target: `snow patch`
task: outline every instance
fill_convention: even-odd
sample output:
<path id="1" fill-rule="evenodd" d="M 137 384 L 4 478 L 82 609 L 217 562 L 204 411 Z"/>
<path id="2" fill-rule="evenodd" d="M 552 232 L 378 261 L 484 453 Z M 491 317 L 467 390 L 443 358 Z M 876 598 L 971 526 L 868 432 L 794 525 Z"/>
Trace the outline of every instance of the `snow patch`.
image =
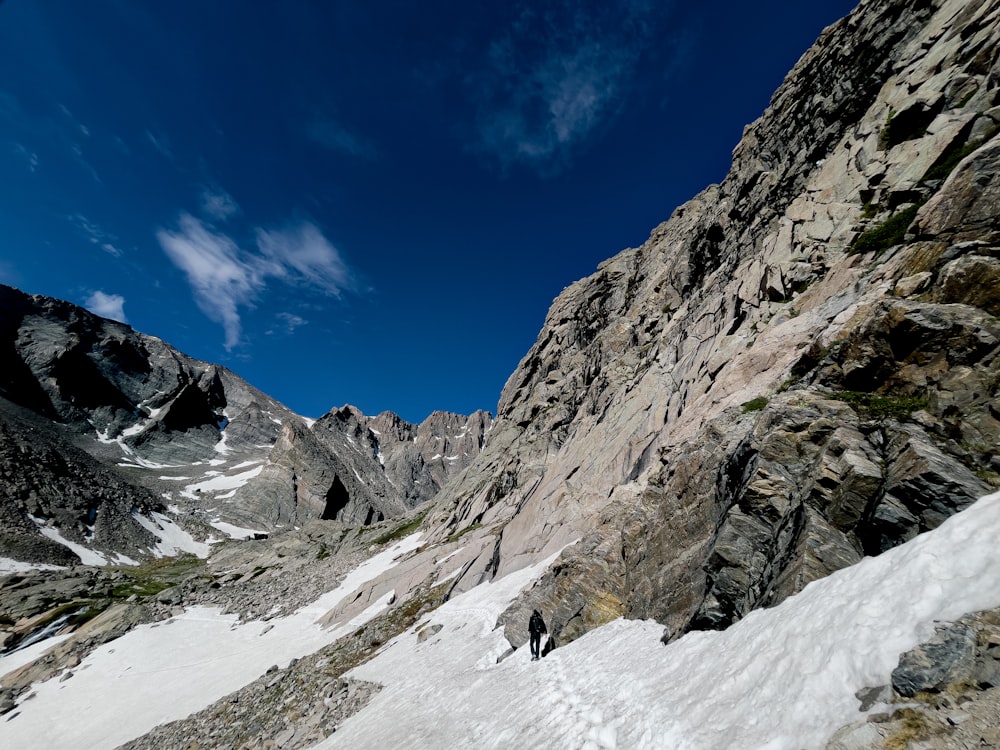
<path id="1" fill-rule="evenodd" d="M 214 449 L 215 453 L 224 456 L 228 455 L 232 449 L 227 444 L 228 432 L 223 429 L 219 441 L 215 444 Z"/>
<path id="2" fill-rule="evenodd" d="M 46 526 L 43 519 L 29 516 L 39 527 L 40 534 L 66 547 L 79 557 L 82 564 L 94 566 L 119 565 L 139 566 L 139 562 L 119 553 L 109 555 L 64 538 L 55 527 Z"/>
<path id="3" fill-rule="evenodd" d="M 263 465 L 259 465 L 254 468 L 234 475 L 226 475 L 219 472 L 209 472 L 205 475 L 210 477 L 197 483 L 186 486 L 180 494 L 191 499 L 197 499 L 197 494 L 203 492 L 214 492 L 230 490 L 235 490 L 243 486 L 251 479 L 259 475 L 263 469 Z"/>
<path id="4" fill-rule="evenodd" d="M 244 528 L 219 520 L 209 522 L 211 526 L 227 535 L 231 539 L 237 539 L 241 540 L 252 539 L 259 534 L 266 534 L 267 532 L 251 529 Z"/>
<path id="5" fill-rule="evenodd" d="M 325 630 L 316 621 L 361 585 L 393 567 L 399 557 L 419 547 L 419 532 L 360 565 L 334 590 L 286 618 L 240 623 L 236 615 L 224 615 L 217 609 L 194 607 L 167 622 L 142 625 L 93 651 L 73 673 L 73 679 L 64 683 L 55 678 L 32 686 L 33 698 L 18 705 L 13 719 L 0 723 L 0 747 L 18 748 L 43 747 L 49 750 L 72 750 L 116 747 L 151 730 L 155 725 L 186 717 L 254 680 L 275 664 L 284 667 L 292 658 L 301 658 L 356 630 L 388 607 L 394 593 L 387 593 L 352 620 Z M 8 672 L 9 657 L 0 657 L 0 674 Z"/>
<path id="6" fill-rule="evenodd" d="M 124 460 L 116 464 L 120 467 L 131 468 L 139 468 L 159 470 L 174 468 L 178 468 L 177 465 L 159 463 L 147 460 L 135 454 L 126 446 L 120 443 L 127 454 Z"/>
<path id="7" fill-rule="evenodd" d="M 231 470 L 234 470 L 262 464 L 265 461 L 258 459 L 260 460 L 250 460 L 244 461 L 231 467 Z"/>
<path id="8" fill-rule="evenodd" d="M 0 557 L 0 575 L 5 575 L 15 573 L 23 573 L 38 570 L 61 570 L 66 568 L 66 566 L 53 565 L 49 564 L 23 562 L 10 558 Z"/>
<path id="9" fill-rule="evenodd" d="M 504 604 L 516 594 L 517 574 L 473 589 L 448 601 L 420 624 L 441 624 L 439 635 L 419 644 L 414 628 L 390 642 L 376 658 L 349 673 L 384 685 L 370 703 L 313 750 L 358 747 L 587 747 L 707 750 L 728 747 L 793 750 L 822 748 L 837 728 L 862 718 L 855 693 L 862 687 L 887 684 L 901 654 L 933 635 L 935 621 L 956 619 L 966 612 L 1000 606 L 1000 493 L 995 493 L 906 544 L 813 583 L 775 608 L 755 611 L 723 632 L 692 632 L 666 647 L 659 642 L 664 627 L 657 622 L 616 620 L 532 663 L 526 647 L 503 659 L 510 647 L 495 621 Z M 455 708 L 455 695 L 463 696 L 460 711 Z"/>
<path id="10" fill-rule="evenodd" d="M 153 553 L 156 557 L 175 556 L 183 552 L 189 552 L 201 558 L 207 558 L 209 553 L 209 545 L 204 542 L 199 542 L 167 516 L 156 512 L 151 513 L 150 519 L 134 511 L 132 516 L 141 526 L 157 536 L 159 540 Z"/>
<path id="11" fill-rule="evenodd" d="M 0 656 L 0 679 L 23 666 L 31 663 L 43 655 L 51 648 L 70 637 L 71 633 L 67 633 L 60 635 L 55 635 L 4 655 Z"/>

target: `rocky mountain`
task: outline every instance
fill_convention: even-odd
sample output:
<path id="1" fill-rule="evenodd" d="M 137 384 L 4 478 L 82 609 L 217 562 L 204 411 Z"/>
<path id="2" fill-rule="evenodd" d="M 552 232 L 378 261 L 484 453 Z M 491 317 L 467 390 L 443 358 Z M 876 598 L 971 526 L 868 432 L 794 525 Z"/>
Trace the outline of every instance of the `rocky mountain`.
<path id="1" fill-rule="evenodd" d="M 66 439 L 35 415 L 0 398 L 0 481 L 3 487 L 3 501 L 0 505 L 0 555 L 25 562 L 70 565 L 80 562 L 80 558 L 58 538 L 89 544 L 98 550 L 114 551 L 115 555 L 136 556 L 155 546 L 156 537 L 132 520 L 132 512 L 146 514 L 163 509 L 161 500 L 147 489 L 130 483 L 116 471 L 104 465 Z"/>
<path id="2" fill-rule="evenodd" d="M 347 406 L 310 424 L 221 368 L 186 358 L 160 342 L 61 303 L 2 289 L 4 370 L 0 393 L 8 402 L 4 475 L 18 492 L 4 518 L 6 540 L 42 521 L 85 544 L 97 501 L 84 490 L 60 512 L 43 490 L 71 472 L 32 475 L 16 465 L 26 431 L 48 425 L 32 460 L 78 465 L 85 485 L 107 485 L 98 507 L 121 508 L 135 485 L 133 517 L 167 504 L 181 517 L 283 533 L 271 539 L 217 547 L 202 574 L 174 582 L 162 605 L 221 603 L 255 618 L 274 603 L 322 593 L 330 575 L 350 582 L 349 591 L 321 614 L 321 623 L 339 628 L 383 601 L 389 613 L 329 648 L 313 671 L 295 664 L 242 693 L 259 697 L 280 679 L 294 680 L 303 706 L 313 690 L 329 690 L 324 707 L 354 705 L 341 675 L 411 626 L 434 640 L 421 617 L 441 604 L 540 567 L 497 619 L 512 648 L 524 644 L 526 615 L 536 606 L 546 612 L 552 646 L 562 646 L 620 617 L 656 620 L 668 645 L 693 630 L 725 630 L 758 609 L 775 607 L 819 578 L 909 542 L 1000 486 L 1000 2 L 993 0 L 866 0 L 829 28 L 795 66 L 759 120 L 746 127 L 727 177 L 681 206 L 640 247 L 623 250 L 555 299 L 536 341 L 502 389 L 497 417 L 435 414 L 418 426 L 390 414 L 368 417 Z M 968 673 L 989 687 L 996 661 L 994 614 L 979 616 Z M 219 703 L 172 732 L 179 743 L 227 734 L 220 717 L 248 710 Z M 318 708 L 316 724 L 283 727 L 268 713 L 275 744 L 297 748 L 332 730 L 334 719 Z M 354 580 L 346 571 L 415 530 L 423 534 L 390 566 Z M 33 576 L 14 613 L 46 612 Z M 67 655 L 10 680 L 18 695 Z M 48 560 L 41 546 L 17 557 L 24 545 L 4 547 L 0 554 L 38 562 Z M 124 484 L 103 480 L 110 461 Z M 99 605 L 121 613 L 112 593 Z M 83 637 L 64 653 L 86 650 Z M 114 628 L 95 625 L 89 639 Z M 260 735 L 239 746 L 263 746 Z"/>
<path id="3" fill-rule="evenodd" d="M 150 513 L 168 513 L 197 537 L 266 533 L 316 519 L 331 519 L 366 524 L 400 515 L 429 496 L 478 454 L 491 418 L 484 412 L 467 418 L 438 412 L 417 427 L 389 413 L 370 419 L 351 407 L 335 410 L 314 423 L 296 415 L 225 368 L 187 357 L 162 341 L 63 302 L 0 286 L 0 347 L 5 365 L 0 377 L 0 414 L 3 418 L 3 543 L 0 556 L 31 562 L 64 563 L 78 559 L 64 543 L 84 545 L 99 555 L 141 557 L 156 547 L 157 535 L 150 531 Z"/>
<path id="4" fill-rule="evenodd" d="M 438 542 L 462 533 L 464 568 L 452 591 L 461 591 L 565 549 L 556 564 L 509 617 L 517 621 L 537 603 L 554 612 L 555 630 L 564 642 L 618 616 L 659 619 L 673 638 L 690 629 L 725 627 L 755 608 L 776 604 L 809 582 L 933 527 L 998 485 L 1000 466 L 997 179 L 1000 84 L 998 9 L 994 2 L 866 2 L 826 32 L 796 65 L 759 120 L 746 128 L 727 178 L 675 210 L 641 247 L 624 251 L 556 298 L 537 341 L 505 385 L 493 430 L 482 456 L 435 500 L 426 525 Z M 514 644 L 526 636 L 511 629 Z"/>

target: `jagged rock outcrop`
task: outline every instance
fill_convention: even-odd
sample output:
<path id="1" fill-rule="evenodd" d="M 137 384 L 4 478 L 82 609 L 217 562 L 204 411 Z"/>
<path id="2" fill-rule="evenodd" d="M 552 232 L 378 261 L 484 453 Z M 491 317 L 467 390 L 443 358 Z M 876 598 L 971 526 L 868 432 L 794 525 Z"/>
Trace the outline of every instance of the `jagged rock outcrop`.
<path id="1" fill-rule="evenodd" d="M 315 518 L 367 525 L 403 515 L 407 510 L 434 496 L 448 479 L 462 470 L 478 456 L 491 422 L 490 414 L 480 411 L 468 417 L 437 411 L 419 425 L 410 424 L 389 411 L 371 418 L 349 405 L 329 412 L 310 426 L 293 422 L 284 425 L 259 476 L 236 491 L 231 515 L 247 525 L 286 526 Z"/>
<path id="2" fill-rule="evenodd" d="M 757 607 L 776 603 L 816 578 L 934 527 L 997 484 L 1000 437 L 996 263 L 996 108 L 1000 100 L 998 7 L 995 2 L 867 2 L 827 31 L 795 67 L 760 120 L 746 128 L 727 178 L 682 206 L 638 248 L 624 251 L 556 298 L 535 344 L 504 387 L 495 424 L 482 457 L 442 492 L 426 522 L 437 541 L 461 535 L 463 567 L 455 592 L 565 550 L 554 567 L 509 615 L 541 604 L 563 641 L 618 615 L 658 618 L 676 635 L 690 628 L 722 627 Z"/>
<path id="3" fill-rule="evenodd" d="M 162 503 L 148 489 L 135 485 L 73 445 L 67 436 L 62 436 L 42 419 L 0 397 L 0 547 L 0 556 L 35 563 L 74 565 L 80 563 L 80 557 L 65 545 L 51 538 L 54 533 L 69 541 L 106 554 L 113 560 L 116 555 L 137 556 L 147 554 L 156 541 L 152 534 L 133 519 L 132 512 L 146 513 L 162 509 Z"/>
<path id="4" fill-rule="evenodd" d="M 349 408 L 330 412 L 309 428 L 303 424 L 289 423 L 284 426 L 260 474 L 237 491 L 233 503 L 244 522 L 252 527 L 256 524 L 268 527 L 293 525 L 316 518 L 362 524 L 369 524 L 400 515 L 407 510 L 399 494 L 387 481 L 377 460 L 377 450 L 372 437 Z"/>
<path id="5" fill-rule="evenodd" d="M 403 492 L 404 502 L 410 508 L 435 496 L 440 489 L 474 460 L 482 450 L 492 423 L 492 416 L 487 412 L 480 410 L 467 417 L 442 411 L 435 411 L 423 422 L 418 425 L 407 423 L 391 412 L 386 412 L 363 421 L 376 438 L 378 452 L 386 475 L 391 484 Z"/>
<path id="6" fill-rule="evenodd" d="M 0 396 L 82 433 L 98 432 L 104 441 L 120 441 L 122 449 L 134 451 L 143 459 L 167 463 L 197 460 L 214 447 L 227 418 L 225 411 L 230 402 L 238 409 L 252 400 L 267 400 L 225 369 L 185 357 L 156 338 L 137 333 L 124 324 L 100 318 L 72 304 L 34 295 L 27 295 L 9 287 L 0 287 L 0 342 L 11 365 L 0 387 Z"/>

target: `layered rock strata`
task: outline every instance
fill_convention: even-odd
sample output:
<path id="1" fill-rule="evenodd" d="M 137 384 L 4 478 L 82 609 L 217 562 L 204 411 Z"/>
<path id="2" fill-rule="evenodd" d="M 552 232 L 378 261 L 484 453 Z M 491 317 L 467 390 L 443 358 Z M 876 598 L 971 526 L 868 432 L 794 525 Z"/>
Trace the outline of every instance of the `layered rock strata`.
<path id="1" fill-rule="evenodd" d="M 816 578 L 928 530 L 998 484 L 1000 429 L 997 246 L 996 143 L 1000 89 L 998 3 L 942 1 L 866 3 L 824 32 L 737 144 L 729 176 L 681 207 L 638 248 L 624 251 L 557 297 L 534 346 L 505 385 L 491 436 L 481 457 L 440 495 L 426 521 L 434 540 L 462 544 L 457 592 L 566 548 L 556 565 L 505 619 L 518 620 L 535 605 L 552 614 L 554 629 L 564 642 L 617 615 L 658 618 L 673 637 L 691 628 L 721 628 L 755 608 L 774 604 Z M 526 636 L 509 629 L 515 644 Z"/>

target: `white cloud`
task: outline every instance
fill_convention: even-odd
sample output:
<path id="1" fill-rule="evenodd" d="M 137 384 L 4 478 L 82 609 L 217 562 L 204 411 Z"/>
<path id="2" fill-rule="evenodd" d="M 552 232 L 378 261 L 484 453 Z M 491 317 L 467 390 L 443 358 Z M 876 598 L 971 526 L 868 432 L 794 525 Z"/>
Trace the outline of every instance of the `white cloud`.
<path id="1" fill-rule="evenodd" d="M 338 251 L 326 239 L 316 226 L 306 221 L 292 228 L 281 230 L 257 229 L 256 238 L 258 247 L 265 258 L 272 264 L 274 276 L 292 281 L 303 280 L 335 296 L 352 286 L 350 274 Z"/>
<path id="2" fill-rule="evenodd" d="M 123 296 L 115 294 L 107 294 L 100 290 L 96 290 L 87 299 L 85 303 L 86 308 L 97 315 L 124 323 L 128 323 L 124 310 L 124 306 L 125 300 Z"/>
<path id="3" fill-rule="evenodd" d="M 201 220 L 182 212 L 177 231 L 160 230 L 156 234 L 161 247 L 175 265 L 185 273 L 200 309 L 211 319 L 221 324 L 225 332 L 225 346 L 229 351 L 241 343 L 242 329 L 239 309 L 253 304 L 264 290 L 269 279 L 278 279 L 290 284 L 310 286 L 335 296 L 353 287 L 350 272 L 337 251 L 313 224 L 305 222 L 288 230 L 256 230 L 258 253 L 247 252 L 239 247 L 231 237 L 208 227 Z"/>
<path id="4" fill-rule="evenodd" d="M 233 197 L 227 192 L 219 188 L 210 188 L 206 187 L 202 191 L 200 198 L 200 205 L 203 213 L 213 220 L 223 222 L 236 215 L 240 212 L 240 207 Z"/>
<path id="5" fill-rule="evenodd" d="M 525 5 L 511 25 L 490 44 L 485 65 L 469 74 L 465 82 L 478 98 L 478 148 L 498 159 L 504 168 L 520 161 L 548 171 L 571 159 L 572 150 L 619 110 L 642 52 L 652 40 L 652 7 L 640 1 L 612 7 L 586 6 L 564 2 L 548 4 L 542 12 Z M 663 7 L 658 7 L 655 14 L 662 16 Z"/>
<path id="6" fill-rule="evenodd" d="M 240 342 L 241 326 L 238 306 L 251 303 L 264 282 L 260 269 L 240 252 L 236 244 L 227 236 L 210 230 L 198 219 L 184 212 L 179 219 L 179 230 L 174 232 L 163 230 L 157 231 L 157 238 L 164 251 L 175 265 L 185 273 L 194 293 L 195 300 L 201 310 L 211 319 L 221 324 L 224 328 L 226 349 L 232 349 Z"/>

